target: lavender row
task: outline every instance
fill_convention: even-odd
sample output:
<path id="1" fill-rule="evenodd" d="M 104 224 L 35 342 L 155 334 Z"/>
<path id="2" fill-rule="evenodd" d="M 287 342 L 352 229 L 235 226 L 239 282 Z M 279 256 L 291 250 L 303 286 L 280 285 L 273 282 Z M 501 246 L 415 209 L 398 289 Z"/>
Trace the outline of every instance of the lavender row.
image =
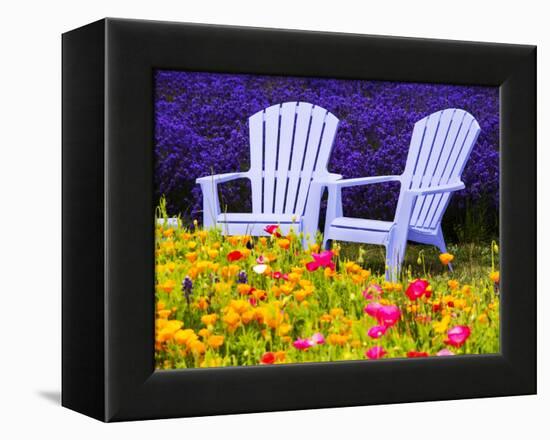
<path id="1" fill-rule="evenodd" d="M 482 201 L 496 212 L 498 205 L 499 157 L 499 88 L 490 87 L 307 78 L 163 71 L 155 73 L 155 174 L 156 196 L 166 195 L 169 213 L 181 213 L 188 218 L 201 218 L 202 201 L 200 189 L 194 182 L 197 177 L 218 173 L 247 170 L 249 166 L 248 116 L 273 104 L 289 101 L 305 101 L 321 106 L 336 115 L 341 120 L 329 166 L 329 171 L 341 174 L 346 178 L 401 173 L 407 156 L 412 129 L 415 122 L 433 112 L 446 108 L 461 108 L 471 113 L 478 121 L 482 130 L 463 175 L 466 189 L 454 194 L 450 210 L 455 211 Z M 399 187 L 386 185 L 373 185 L 345 190 L 344 201 L 344 215 L 392 219 Z M 242 197 L 242 186 L 229 185 L 224 188 L 224 199 L 231 201 L 231 208 L 250 212 L 250 201 Z"/>

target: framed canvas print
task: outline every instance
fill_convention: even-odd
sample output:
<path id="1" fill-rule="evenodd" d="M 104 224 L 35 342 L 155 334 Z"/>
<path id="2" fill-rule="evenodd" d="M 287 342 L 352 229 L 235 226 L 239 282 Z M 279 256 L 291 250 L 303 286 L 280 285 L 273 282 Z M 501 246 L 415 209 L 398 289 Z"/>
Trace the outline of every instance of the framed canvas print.
<path id="1" fill-rule="evenodd" d="M 111 421 L 527 394 L 536 393 L 535 179 L 536 161 L 536 47 L 526 46 L 112 19 L 106 19 L 63 34 L 63 405 L 104 421 Z"/>

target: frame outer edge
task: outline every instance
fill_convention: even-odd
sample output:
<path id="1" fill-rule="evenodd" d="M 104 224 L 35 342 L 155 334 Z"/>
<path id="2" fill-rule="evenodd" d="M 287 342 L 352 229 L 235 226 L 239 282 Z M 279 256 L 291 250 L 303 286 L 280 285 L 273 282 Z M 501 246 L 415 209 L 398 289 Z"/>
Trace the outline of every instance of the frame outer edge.
<path id="1" fill-rule="evenodd" d="M 426 81 L 500 86 L 534 48 L 527 46 L 380 37 L 289 31 L 109 19 L 108 101 L 109 117 L 108 143 L 109 221 L 109 293 L 106 299 L 107 364 L 108 420 L 123 420 L 341 406 L 527 394 L 531 391 L 535 342 L 524 337 L 533 337 L 534 291 L 528 292 L 526 301 L 515 288 L 511 304 L 526 312 L 501 326 L 503 354 L 459 357 L 454 360 L 401 360 L 372 363 L 360 361 L 274 367 L 246 367 L 215 369 L 208 371 L 177 371 L 166 374 L 155 373 L 152 364 L 151 341 L 142 342 L 142 336 L 153 337 L 153 330 L 147 328 L 153 317 L 154 304 L 147 292 L 152 282 L 152 272 L 142 273 L 150 268 L 151 250 L 143 248 L 153 230 L 144 217 L 152 214 L 152 207 L 147 205 L 152 192 L 151 169 L 151 139 L 147 138 L 151 125 L 152 101 L 148 79 L 152 68 L 238 72 L 245 68 L 251 73 L 266 74 L 311 75 L 317 71 L 321 77 L 377 79 L 384 75 L 393 81 Z M 505 112 L 515 111 L 510 131 L 500 136 L 533 136 L 536 127 L 528 122 L 533 117 L 534 89 L 524 94 L 526 101 L 516 100 L 522 84 L 512 81 L 513 93 L 504 104 Z M 529 153 L 518 164 L 517 175 L 529 179 L 527 186 L 534 189 L 535 180 L 528 173 L 535 163 L 535 137 L 527 145 Z M 518 270 L 503 277 L 503 283 L 513 282 L 512 287 L 527 273 L 532 276 L 537 267 L 527 268 L 520 257 L 510 255 Z M 527 209 L 525 217 L 504 218 L 514 233 L 524 222 L 533 227 L 534 201 L 532 197 L 523 206 Z M 435 379 L 454 373 L 454 386 L 443 390 L 426 389 Z M 319 63 L 309 49 L 319 52 L 335 57 L 334 67 Z M 358 51 L 378 62 L 351 64 Z M 323 387 L 301 390 L 296 384 L 319 383 L 324 380 Z M 421 65 L 407 63 L 419 53 L 426 62 Z M 528 74 L 534 63 L 522 74 L 525 81 L 532 82 L 534 77 Z M 534 262 L 534 243 L 524 248 Z M 371 383 L 366 393 L 367 379 L 379 375 L 380 379 Z M 268 392 L 269 398 L 259 395 L 258 388 Z M 288 55 L 287 44 L 293 41 L 292 53 Z M 267 58 L 265 48 L 273 48 Z"/>
<path id="2" fill-rule="evenodd" d="M 62 35 L 62 260 L 62 405 L 99 420 L 105 420 L 104 356 L 105 352 L 104 327 L 104 243 L 103 239 L 104 225 L 104 181 L 104 150 L 104 21 L 100 20 Z"/>

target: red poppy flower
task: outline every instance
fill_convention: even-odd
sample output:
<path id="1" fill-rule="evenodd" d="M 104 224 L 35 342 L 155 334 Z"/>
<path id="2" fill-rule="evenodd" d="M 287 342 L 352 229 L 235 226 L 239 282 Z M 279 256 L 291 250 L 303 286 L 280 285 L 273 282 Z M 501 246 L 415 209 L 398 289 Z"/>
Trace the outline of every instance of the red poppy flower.
<path id="1" fill-rule="evenodd" d="M 427 357 L 429 356 L 427 352 L 420 352 L 414 351 L 410 351 L 406 354 L 408 358 L 412 358 Z"/>
<path id="2" fill-rule="evenodd" d="M 264 228 L 264 231 L 270 234 L 270 235 L 274 235 L 279 238 L 282 235 L 276 230 L 278 229 L 278 225 L 269 225 Z"/>
<path id="3" fill-rule="evenodd" d="M 263 354 L 261 358 L 261 363 L 264 364 L 272 364 L 274 363 L 276 358 L 274 353 L 272 352 L 267 352 Z"/>
<path id="4" fill-rule="evenodd" d="M 227 260 L 230 262 L 237 261 L 243 258 L 243 254 L 240 251 L 236 250 L 231 252 L 227 255 Z"/>

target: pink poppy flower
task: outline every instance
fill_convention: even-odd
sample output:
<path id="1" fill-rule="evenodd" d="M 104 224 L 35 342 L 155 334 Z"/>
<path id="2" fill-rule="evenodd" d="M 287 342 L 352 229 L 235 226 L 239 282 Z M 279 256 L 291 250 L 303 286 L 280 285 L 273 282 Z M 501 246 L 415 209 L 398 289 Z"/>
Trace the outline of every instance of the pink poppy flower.
<path id="1" fill-rule="evenodd" d="M 389 327 L 393 326 L 400 318 L 401 314 L 400 310 L 397 306 L 393 305 L 388 305 L 386 306 L 381 306 L 378 310 L 376 318 L 378 319 L 379 324 Z"/>
<path id="2" fill-rule="evenodd" d="M 283 275 L 281 272 L 277 271 L 276 271 L 271 274 L 272 278 L 276 279 L 280 279 L 284 276 Z"/>
<path id="3" fill-rule="evenodd" d="M 417 279 L 410 283 L 405 292 L 407 296 L 410 300 L 415 300 L 419 298 L 427 293 L 427 288 L 429 287 L 429 283 L 425 280 Z"/>
<path id="4" fill-rule="evenodd" d="M 299 338 L 293 342 L 293 346 L 297 349 L 300 350 L 304 350 L 304 351 L 310 348 L 315 345 L 314 342 L 309 339 L 301 338 Z"/>
<path id="5" fill-rule="evenodd" d="M 451 356 L 456 354 L 446 348 L 437 352 L 436 356 Z"/>
<path id="6" fill-rule="evenodd" d="M 382 336 L 386 333 L 387 329 L 387 327 L 383 325 L 378 325 L 370 328 L 367 333 L 370 338 L 376 339 Z"/>
<path id="7" fill-rule="evenodd" d="M 335 266 L 334 262 L 331 261 L 333 255 L 333 251 L 323 251 L 320 253 L 312 253 L 311 255 L 314 261 L 306 263 L 306 267 L 308 271 L 314 271 L 321 267 L 328 267 L 332 270 L 334 270 Z"/>
<path id="8" fill-rule="evenodd" d="M 363 297 L 368 300 L 369 300 L 373 299 L 374 295 L 377 294 L 382 295 L 383 291 L 382 287 L 377 284 L 370 284 L 362 293 Z"/>
<path id="9" fill-rule="evenodd" d="M 382 346 L 375 346 L 366 351 L 365 355 L 370 359 L 378 359 L 382 357 L 387 353 Z"/>
<path id="10" fill-rule="evenodd" d="M 377 302 L 372 302 L 367 305 L 364 309 L 365 313 L 369 314 L 368 315 L 377 319 L 378 315 L 378 312 L 382 306 L 382 305 Z"/>
<path id="11" fill-rule="evenodd" d="M 449 345 L 456 347 L 461 347 L 466 341 L 470 335 L 471 331 L 468 326 L 459 326 L 454 327 L 447 332 L 447 338 L 444 342 Z"/>
<path id="12" fill-rule="evenodd" d="M 267 258 L 266 258 L 262 255 L 261 255 L 256 258 L 256 262 L 259 264 L 264 264 L 268 262 Z"/>
<path id="13" fill-rule="evenodd" d="M 316 333 L 309 339 L 316 345 L 321 345 L 325 343 L 325 339 L 323 335 L 320 333 Z"/>

